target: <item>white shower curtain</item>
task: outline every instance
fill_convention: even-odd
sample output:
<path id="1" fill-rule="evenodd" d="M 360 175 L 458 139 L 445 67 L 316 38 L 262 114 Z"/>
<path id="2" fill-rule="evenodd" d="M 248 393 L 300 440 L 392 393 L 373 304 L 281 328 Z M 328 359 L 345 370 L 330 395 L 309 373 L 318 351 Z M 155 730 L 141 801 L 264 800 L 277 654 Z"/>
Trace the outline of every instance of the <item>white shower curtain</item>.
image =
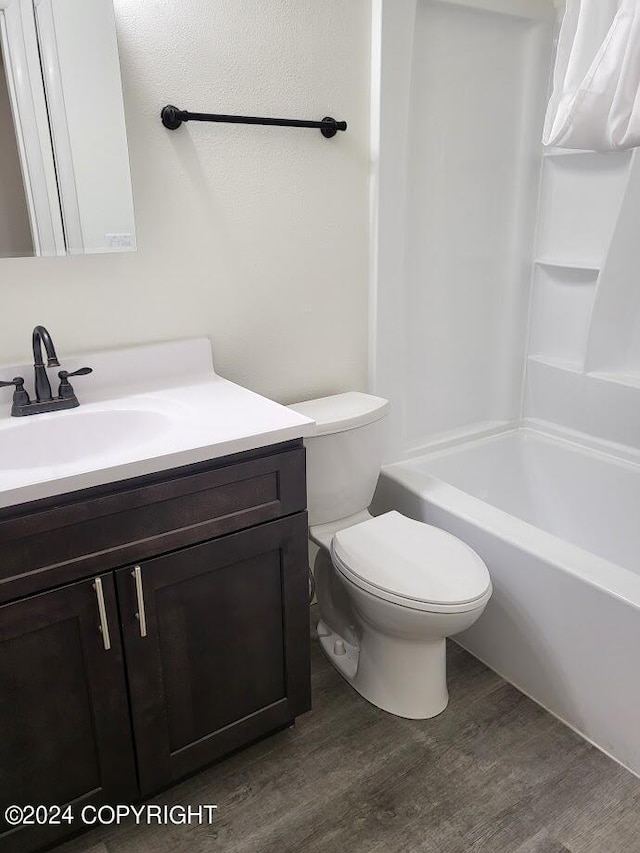
<path id="1" fill-rule="evenodd" d="M 567 0 L 567 6 L 560 32 L 554 76 L 554 86 L 545 121 L 543 143 L 550 146 L 607 151 L 640 146 L 640 0 Z"/>

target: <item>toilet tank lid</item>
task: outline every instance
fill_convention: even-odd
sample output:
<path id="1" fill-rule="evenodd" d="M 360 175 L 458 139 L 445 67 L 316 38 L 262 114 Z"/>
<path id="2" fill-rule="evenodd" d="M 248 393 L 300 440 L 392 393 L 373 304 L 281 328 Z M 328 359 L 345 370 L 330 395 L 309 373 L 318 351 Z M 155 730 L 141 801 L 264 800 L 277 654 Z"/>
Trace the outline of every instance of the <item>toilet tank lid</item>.
<path id="1" fill-rule="evenodd" d="M 359 392 L 348 392 L 293 404 L 289 408 L 312 419 L 316 422 L 315 435 L 324 435 L 346 431 L 372 423 L 386 416 L 390 407 L 389 401 L 379 397 Z"/>

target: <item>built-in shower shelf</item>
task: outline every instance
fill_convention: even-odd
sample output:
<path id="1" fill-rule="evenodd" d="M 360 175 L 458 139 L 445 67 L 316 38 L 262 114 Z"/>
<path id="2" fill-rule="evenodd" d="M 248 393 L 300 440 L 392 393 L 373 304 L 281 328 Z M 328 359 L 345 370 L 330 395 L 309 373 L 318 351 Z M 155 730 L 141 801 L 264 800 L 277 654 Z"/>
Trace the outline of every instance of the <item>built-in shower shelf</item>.
<path id="1" fill-rule="evenodd" d="M 597 269 L 603 264 L 618 215 L 627 180 L 630 152 L 615 152 L 606 154 L 575 152 L 571 155 L 547 156 L 544 160 L 540 200 L 537 245 L 537 256 L 546 261 L 555 262 L 557 266 L 565 266 L 580 269 Z"/>
<path id="2" fill-rule="evenodd" d="M 548 149 L 543 151 L 543 157 L 546 158 L 571 157 L 586 155 L 591 155 L 598 156 L 598 152 L 584 149 L 563 149 L 558 148 L 554 149 Z"/>
<path id="3" fill-rule="evenodd" d="M 597 274 L 600 272 L 600 266 L 592 262 L 576 260 L 566 260 L 547 258 L 538 258 L 533 262 L 539 266 L 558 269 L 573 270 L 580 270 Z"/>
<path id="4" fill-rule="evenodd" d="M 591 267 L 538 263 L 534 271 L 529 348 L 530 355 L 555 365 L 581 370 L 585 362 L 592 311 L 599 271 Z"/>
<path id="5" fill-rule="evenodd" d="M 546 356 L 537 354 L 533 354 L 528 357 L 531 362 L 559 369 L 573 373 L 583 374 L 582 364 L 581 362 L 564 359 L 558 357 Z"/>
<path id="6" fill-rule="evenodd" d="M 588 375 L 598 379 L 600 379 L 630 388 L 636 389 L 640 388 L 640 375 L 625 372 L 603 371 L 590 371 Z"/>

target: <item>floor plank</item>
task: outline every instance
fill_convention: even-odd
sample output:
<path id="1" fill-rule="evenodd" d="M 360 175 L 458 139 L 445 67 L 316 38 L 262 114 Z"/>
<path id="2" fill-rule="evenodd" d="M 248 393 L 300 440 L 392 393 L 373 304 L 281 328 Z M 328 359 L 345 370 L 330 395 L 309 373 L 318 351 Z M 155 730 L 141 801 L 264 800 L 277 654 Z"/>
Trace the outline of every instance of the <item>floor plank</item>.
<path id="1" fill-rule="evenodd" d="M 314 643 L 312 664 L 314 708 L 293 727 L 229 758 L 158 797 L 154 802 L 172 804 L 218 804 L 215 826 L 151 827 L 126 825 L 94 831 L 59 848 L 58 853 L 90 853 L 101 844 L 110 853 L 356 853 L 640 853 L 640 781 L 592 747 L 456 645 L 450 644 L 448 654 L 450 702 L 446 712 L 431 721 L 409 721 L 396 718 L 368 704 L 340 678 Z"/>

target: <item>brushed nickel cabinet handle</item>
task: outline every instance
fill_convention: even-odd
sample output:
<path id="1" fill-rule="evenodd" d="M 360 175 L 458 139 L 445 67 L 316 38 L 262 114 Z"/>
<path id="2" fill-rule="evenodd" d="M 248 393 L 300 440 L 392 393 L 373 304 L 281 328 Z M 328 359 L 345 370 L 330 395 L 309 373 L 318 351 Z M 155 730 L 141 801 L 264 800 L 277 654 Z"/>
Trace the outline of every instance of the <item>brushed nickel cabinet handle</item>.
<path id="1" fill-rule="evenodd" d="M 143 587 L 141 569 L 142 568 L 137 564 L 131 574 L 135 581 L 138 610 L 135 615 L 139 622 L 140 630 L 140 634 L 143 638 L 147 636 L 147 629 Z"/>
<path id="2" fill-rule="evenodd" d="M 101 633 L 105 650 L 109 651 L 111 647 L 110 635 L 102 581 L 100 577 L 94 579 L 93 588 L 96 593 L 97 600 L 100 619 L 100 624 L 99 629 Z"/>

